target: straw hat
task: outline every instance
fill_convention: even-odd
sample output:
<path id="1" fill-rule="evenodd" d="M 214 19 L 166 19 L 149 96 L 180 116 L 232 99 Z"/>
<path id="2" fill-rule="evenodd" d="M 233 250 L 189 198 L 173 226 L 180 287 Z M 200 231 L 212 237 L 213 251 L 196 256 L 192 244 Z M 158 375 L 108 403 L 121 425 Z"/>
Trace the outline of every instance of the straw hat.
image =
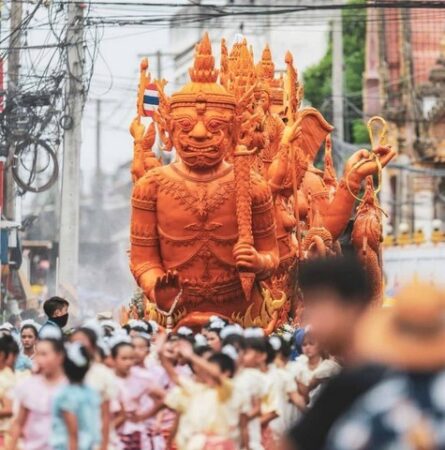
<path id="1" fill-rule="evenodd" d="M 445 367 L 445 292 L 428 284 L 417 282 L 407 286 L 396 296 L 393 308 L 375 310 L 367 315 L 362 321 L 358 328 L 356 346 L 358 353 L 366 359 L 387 364 L 394 367 L 406 370 L 423 372 L 432 371 Z"/>

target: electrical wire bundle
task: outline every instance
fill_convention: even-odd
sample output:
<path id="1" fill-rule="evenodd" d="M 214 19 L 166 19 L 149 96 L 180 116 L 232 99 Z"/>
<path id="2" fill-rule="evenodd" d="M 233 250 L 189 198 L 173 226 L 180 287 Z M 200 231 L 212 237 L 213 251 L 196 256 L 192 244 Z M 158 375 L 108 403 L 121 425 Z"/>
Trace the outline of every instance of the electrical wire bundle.
<path id="1" fill-rule="evenodd" d="M 58 157 L 63 131 L 72 125 L 72 119 L 66 99 L 66 84 L 69 77 L 67 59 L 68 49 L 71 44 L 68 40 L 67 4 L 63 2 L 47 2 L 40 0 L 36 3 L 23 1 L 23 16 L 19 25 L 14 29 L 10 29 L 0 37 L 1 59 L 8 61 L 14 52 L 20 52 L 20 70 L 14 77 L 14 82 L 9 79 L 4 102 L 4 107 L 0 114 L 0 139 L 2 143 L 0 150 L 3 155 L 8 157 L 7 164 L 12 166 L 12 172 L 19 187 L 19 193 L 32 192 L 41 192 L 52 186 L 57 179 L 59 169 Z M 83 74 L 81 82 L 82 97 L 86 100 L 97 54 L 102 27 L 98 25 L 84 29 L 82 42 L 78 45 L 82 48 Z M 90 4 L 85 4 L 82 19 L 82 27 L 87 20 L 90 13 Z"/>

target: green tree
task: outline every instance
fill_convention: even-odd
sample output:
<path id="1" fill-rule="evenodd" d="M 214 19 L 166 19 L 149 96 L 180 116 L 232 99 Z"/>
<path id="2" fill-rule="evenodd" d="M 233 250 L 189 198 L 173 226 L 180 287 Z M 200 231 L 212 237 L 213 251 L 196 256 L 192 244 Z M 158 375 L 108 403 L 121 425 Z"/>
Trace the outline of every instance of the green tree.
<path id="1" fill-rule="evenodd" d="M 348 9 L 343 11 L 343 37 L 345 72 L 345 95 L 347 100 L 345 118 L 346 125 L 353 142 L 362 143 L 366 135 L 366 128 L 361 120 L 357 120 L 360 116 L 358 111 L 362 111 L 363 107 L 362 97 L 363 79 L 365 64 L 366 16 L 366 9 Z M 329 116 L 331 111 L 329 100 L 332 94 L 332 33 L 330 33 L 327 51 L 323 58 L 316 64 L 307 68 L 304 73 L 305 98 L 313 106 L 321 110 Z M 349 0 L 349 4 L 363 4 L 366 0 Z"/>

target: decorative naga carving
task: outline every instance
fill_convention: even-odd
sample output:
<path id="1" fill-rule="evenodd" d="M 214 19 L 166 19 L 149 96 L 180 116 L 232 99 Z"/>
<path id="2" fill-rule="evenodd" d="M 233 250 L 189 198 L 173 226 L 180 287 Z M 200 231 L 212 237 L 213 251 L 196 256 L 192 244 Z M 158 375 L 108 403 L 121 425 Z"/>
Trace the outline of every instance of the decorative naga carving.
<path id="1" fill-rule="evenodd" d="M 286 55 L 287 75 L 276 80 L 269 48 L 264 49 L 261 61 L 255 66 L 251 50 L 245 40 L 234 45 L 230 52 L 222 42 L 221 73 L 216 69 L 209 38 L 206 34 L 196 48 L 194 64 L 190 71 L 191 81 L 171 96 L 165 93 L 165 80 L 156 80 L 160 106 L 154 115 L 160 141 L 167 152 L 174 147 L 178 156 L 176 162 L 163 167 L 148 151 L 154 143 L 153 128 L 144 129 L 139 118 L 132 123 L 131 132 L 135 140 L 135 156 L 132 170 L 133 178 L 131 233 L 131 269 L 146 298 L 145 315 L 169 327 L 184 325 L 199 327 L 214 313 L 243 325 L 262 326 L 268 333 L 285 321 L 297 309 L 295 289 L 291 289 L 292 269 L 304 257 L 327 256 L 338 250 L 336 241 L 350 218 L 362 181 L 385 166 L 394 155 L 390 148 L 380 145 L 372 153 L 361 149 L 348 160 L 343 177 L 337 184 L 327 145 L 325 173 L 314 167 L 313 162 L 321 145 L 333 128 L 314 108 L 300 108 L 302 91 L 290 52 Z M 274 112 L 275 106 L 286 120 L 285 126 Z M 144 77 L 140 83 L 149 78 L 144 67 Z M 358 213 L 365 215 L 364 205 Z"/>
<path id="2" fill-rule="evenodd" d="M 373 179 L 370 175 L 367 179 L 365 192 L 358 208 L 353 228 L 352 237 L 352 243 L 357 253 L 359 259 L 365 267 L 372 289 L 372 296 L 376 305 L 380 305 L 383 299 L 383 277 L 381 251 L 381 245 L 383 241 L 382 218 L 382 211 L 378 204 L 374 189 Z"/>

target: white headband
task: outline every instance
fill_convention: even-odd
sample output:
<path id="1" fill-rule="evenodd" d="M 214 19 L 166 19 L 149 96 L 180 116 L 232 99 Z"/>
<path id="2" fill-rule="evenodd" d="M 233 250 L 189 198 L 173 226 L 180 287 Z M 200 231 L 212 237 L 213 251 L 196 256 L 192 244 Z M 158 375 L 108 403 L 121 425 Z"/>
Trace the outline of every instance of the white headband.
<path id="1" fill-rule="evenodd" d="M 41 327 L 42 326 L 33 320 L 31 319 L 25 319 L 21 324 L 20 330 L 21 329 L 22 331 L 24 327 L 27 326 L 31 326 L 37 330 L 38 333 Z"/>
<path id="2" fill-rule="evenodd" d="M 201 334 L 196 334 L 195 337 L 195 346 L 198 347 L 206 347 L 208 344 L 207 339 Z"/>
<path id="3" fill-rule="evenodd" d="M 261 338 L 265 336 L 263 328 L 255 327 L 253 328 L 248 328 L 244 330 L 244 337 L 249 338 Z"/>
<path id="4" fill-rule="evenodd" d="M 243 334 L 243 330 L 241 326 L 237 324 L 233 324 L 235 325 L 228 325 L 222 329 L 220 335 L 221 339 L 225 339 L 227 337 L 231 335 L 237 335 L 242 336 Z"/>
<path id="5" fill-rule="evenodd" d="M 189 336 L 193 334 L 193 331 L 189 328 L 185 326 L 180 326 L 176 333 L 176 334 L 180 336 Z"/>
<path id="6" fill-rule="evenodd" d="M 229 344 L 224 346 L 221 351 L 224 354 L 228 356 L 233 360 L 236 361 L 238 358 L 238 353 L 235 347 Z"/>
<path id="7" fill-rule="evenodd" d="M 272 347 L 275 351 L 279 351 L 281 349 L 282 345 L 281 339 L 277 336 L 271 336 L 269 339 L 269 343 L 270 343 Z"/>
<path id="8" fill-rule="evenodd" d="M 126 330 L 117 330 L 115 334 L 108 340 L 108 344 L 110 348 L 111 349 L 115 347 L 120 344 L 132 344 L 131 337 L 124 331 Z"/>
<path id="9" fill-rule="evenodd" d="M 88 358 L 85 357 L 81 351 L 82 345 L 78 342 L 74 342 L 72 343 L 67 343 L 65 346 L 67 357 L 78 367 L 83 367 L 87 366 L 88 362 Z"/>

